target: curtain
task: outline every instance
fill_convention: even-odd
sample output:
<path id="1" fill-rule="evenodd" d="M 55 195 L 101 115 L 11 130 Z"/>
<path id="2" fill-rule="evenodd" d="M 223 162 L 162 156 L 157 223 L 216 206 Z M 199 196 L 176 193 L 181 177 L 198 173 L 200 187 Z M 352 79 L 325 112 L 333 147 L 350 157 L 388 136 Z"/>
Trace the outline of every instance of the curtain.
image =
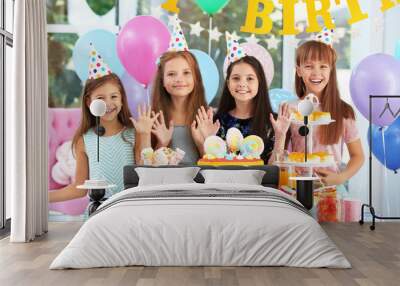
<path id="1" fill-rule="evenodd" d="M 46 5 L 46 0 L 20 0 L 15 2 L 13 63 L 14 67 L 12 78 L 13 92 L 6 100 L 6 148 L 7 152 L 6 157 L 7 166 L 6 177 L 6 185 L 11 191 L 11 242 L 28 242 L 48 231 L 48 221 L 47 142 L 47 113 L 48 101 L 47 56 Z"/>

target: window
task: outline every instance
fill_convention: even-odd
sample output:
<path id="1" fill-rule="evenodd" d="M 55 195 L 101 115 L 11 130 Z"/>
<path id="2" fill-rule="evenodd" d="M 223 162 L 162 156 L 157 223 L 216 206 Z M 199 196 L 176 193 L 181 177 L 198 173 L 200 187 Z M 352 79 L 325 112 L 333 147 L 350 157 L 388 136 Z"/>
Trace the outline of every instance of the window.
<path id="1" fill-rule="evenodd" d="M 10 96 L 11 90 L 10 79 L 12 71 L 12 57 L 11 55 L 13 43 L 13 30 L 14 0 L 1 0 L 0 3 L 0 79 L 0 157 L 0 236 L 4 233 L 9 231 L 9 220 L 11 215 L 10 208 L 10 194 L 6 193 L 5 186 L 5 160 L 4 162 L 5 148 L 4 144 L 5 138 L 5 133 L 4 135 L 5 127 L 4 117 L 5 111 L 5 100 Z"/>
<path id="2" fill-rule="evenodd" d="M 14 16 L 13 18 L 14 12 L 14 0 L 5 0 L 5 8 L 4 6 L 5 12 L 5 16 L 6 14 L 5 21 L 5 30 L 11 33 L 13 33 L 13 26 Z"/>

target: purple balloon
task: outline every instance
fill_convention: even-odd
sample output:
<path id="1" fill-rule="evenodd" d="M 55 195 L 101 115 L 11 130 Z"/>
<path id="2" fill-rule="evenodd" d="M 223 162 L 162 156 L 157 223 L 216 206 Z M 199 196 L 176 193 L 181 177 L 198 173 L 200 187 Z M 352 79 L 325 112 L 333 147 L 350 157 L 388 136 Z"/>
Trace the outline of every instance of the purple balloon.
<path id="1" fill-rule="evenodd" d="M 133 78 L 126 72 L 122 75 L 121 80 L 123 85 L 127 96 L 128 105 L 131 112 L 134 118 L 137 119 L 138 115 L 138 105 L 147 105 L 151 104 L 151 92 L 152 86 L 150 85 L 146 87 L 142 84 L 137 81 Z"/>
<path id="2" fill-rule="evenodd" d="M 384 54 L 374 54 L 363 59 L 352 72 L 350 83 L 350 92 L 354 103 L 363 116 L 367 119 L 369 119 L 369 95 L 400 95 L 400 61 L 396 60 L 393 56 Z M 382 97 L 383 98 L 372 98 L 372 123 L 381 126 L 389 126 L 395 119 L 388 109 L 380 118 L 380 114 L 385 110 L 386 99 Z M 396 113 L 400 108 L 400 98 L 389 98 L 388 101 L 393 112 Z"/>
<path id="3" fill-rule="evenodd" d="M 159 20 L 151 16 L 136 16 L 125 24 L 125 25 L 120 32 L 117 39 L 117 52 L 119 57 L 127 72 L 139 82 L 147 86 L 152 80 L 157 68 L 156 63 L 157 58 L 169 48 L 170 34 L 166 26 Z"/>

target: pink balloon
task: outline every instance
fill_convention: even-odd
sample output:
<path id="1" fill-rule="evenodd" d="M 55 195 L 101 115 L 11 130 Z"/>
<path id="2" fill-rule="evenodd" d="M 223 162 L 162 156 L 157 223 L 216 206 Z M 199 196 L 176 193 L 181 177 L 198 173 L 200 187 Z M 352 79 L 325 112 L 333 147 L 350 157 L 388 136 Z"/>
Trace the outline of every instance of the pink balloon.
<path id="1" fill-rule="evenodd" d="M 244 50 L 247 55 L 255 57 L 261 64 L 264 70 L 264 71 L 268 85 L 269 86 L 271 85 L 274 75 L 274 65 L 273 60 L 271 56 L 267 50 L 265 48 L 258 44 L 252 43 L 246 43 L 248 42 L 240 44 L 240 45 Z M 224 75 L 226 78 L 226 74 L 228 66 L 228 60 L 226 56 L 224 64 Z"/>
<path id="2" fill-rule="evenodd" d="M 151 16 L 136 16 L 125 24 L 125 25 L 120 32 L 117 39 L 117 52 L 119 57 L 127 72 L 139 82 L 147 86 L 152 80 L 156 72 L 157 67 L 156 62 L 157 58 L 169 48 L 170 34 L 166 26 L 159 20 Z"/>

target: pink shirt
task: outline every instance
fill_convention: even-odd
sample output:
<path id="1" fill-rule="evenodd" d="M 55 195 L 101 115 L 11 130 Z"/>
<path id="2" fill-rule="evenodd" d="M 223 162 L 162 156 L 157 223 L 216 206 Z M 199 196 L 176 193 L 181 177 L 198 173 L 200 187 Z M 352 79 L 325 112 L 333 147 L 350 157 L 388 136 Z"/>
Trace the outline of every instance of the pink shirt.
<path id="1" fill-rule="evenodd" d="M 331 145 L 322 145 L 319 141 L 319 126 L 312 126 L 313 140 L 313 148 L 312 152 L 319 152 L 324 151 L 334 156 L 336 163 L 336 168 L 331 169 L 337 172 L 339 171 L 339 167 L 342 161 L 342 157 L 344 144 L 350 143 L 358 139 L 359 139 L 358 129 L 357 129 L 355 120 L 351 119 L 344 119 L 343 124 L 343 134 L 339 139 L 338 143 Z M 291 132 L 291 147 L 290 151 L 295 152 L 304 152 L 305 146 L 305 141 L 303 136 L 300 136 L 298 131 L 301 125 L 297 125 L 291 124 L 290 128 Z M 307 138 L 310 140 L 310 137 Z"/>

